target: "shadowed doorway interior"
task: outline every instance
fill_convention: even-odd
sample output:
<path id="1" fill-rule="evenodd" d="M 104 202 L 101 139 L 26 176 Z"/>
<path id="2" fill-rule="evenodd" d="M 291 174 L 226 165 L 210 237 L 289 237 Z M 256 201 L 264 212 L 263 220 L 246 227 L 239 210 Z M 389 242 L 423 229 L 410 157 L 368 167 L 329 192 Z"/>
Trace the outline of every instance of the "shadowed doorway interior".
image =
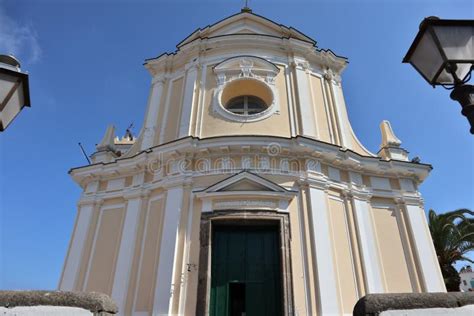
<path id="1" fill-rule="evenodd" d="M 211 283 L 210 316 L 270 316 L 282 314 L 282 299 L 279 231 L 277 226 L 231 226 L 223 225 L 214 227 L 212 241 Z"/>

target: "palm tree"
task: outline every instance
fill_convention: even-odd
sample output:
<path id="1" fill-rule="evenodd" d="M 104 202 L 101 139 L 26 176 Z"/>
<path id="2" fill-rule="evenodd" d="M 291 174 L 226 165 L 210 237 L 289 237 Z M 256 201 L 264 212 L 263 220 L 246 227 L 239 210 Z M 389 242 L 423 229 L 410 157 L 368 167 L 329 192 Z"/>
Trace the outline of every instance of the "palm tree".
<path id="1" fill-rule="evenodd" d="M 467 257 L 466 254 L 474 249 L 474 217 L 474 212 L 468 209 L 460 209 L 442 214 L 437 214 L 434 210 L 430 210 L 428 215 L 429 223 L 429 227 L 445 283 L 448 291 L 459 291 L 460 278 L 456 270 L 452 265 L 457 261 L 466 261 L 474 263 L 474 261 Z"/>

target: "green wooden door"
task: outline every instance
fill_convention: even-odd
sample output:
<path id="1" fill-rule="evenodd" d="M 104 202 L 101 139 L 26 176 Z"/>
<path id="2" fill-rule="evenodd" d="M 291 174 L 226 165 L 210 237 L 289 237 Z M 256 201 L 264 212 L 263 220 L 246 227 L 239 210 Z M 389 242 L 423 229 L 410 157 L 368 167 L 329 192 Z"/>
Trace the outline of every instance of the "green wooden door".
<path id="1" fill-rule="evenodd" d="M 276 228 L 270 227 L 217 226 L 214 230 L 212 247 L 210 316 L 242 316 L 244 312 L 246 316 L 280 316 L 282 303 L 281 294 L 280 258 L 279 249 L 278 232 Z"/>

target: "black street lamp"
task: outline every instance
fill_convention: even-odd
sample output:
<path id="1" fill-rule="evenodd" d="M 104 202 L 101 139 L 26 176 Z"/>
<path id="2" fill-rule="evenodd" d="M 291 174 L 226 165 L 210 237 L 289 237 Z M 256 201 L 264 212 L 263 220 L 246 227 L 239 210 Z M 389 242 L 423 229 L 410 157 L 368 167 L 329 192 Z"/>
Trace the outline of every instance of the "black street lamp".
<path id="1" fill-rule="evenodd" d="M 474 135 L 474 86 L 466 84 L 471 79 L 471 72 L 474 66 L 474 20 L 445 20 L 434 17 L 428 17 L 423 20 L 420 25 L 419 31 L 415 39 L 403 60 L 403 63 L 410 63 L 423 77 L 427 82 L 434 86 L 440 85 L 447 89 L 453 90 L 450 95 L 451 99 L 458 101 L 462 107 L 461 113 L 466 116 L 471 126 L 470 131 Z"/>

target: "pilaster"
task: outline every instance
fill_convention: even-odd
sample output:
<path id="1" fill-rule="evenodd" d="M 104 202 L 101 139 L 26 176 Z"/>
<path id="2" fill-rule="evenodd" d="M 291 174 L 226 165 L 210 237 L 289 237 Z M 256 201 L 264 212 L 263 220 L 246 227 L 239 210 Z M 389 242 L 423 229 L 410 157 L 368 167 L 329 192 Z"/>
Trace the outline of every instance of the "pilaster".
<path id="1" fill-rule="evenodd" d="M 409 224 L 407 228 L 410 236 L 412 237 L 414 251 L 415 253 L 416 263 L 421 273 L 423 292 L 446 292 L 446 288 L 443 279 L 430 233 L 427 223 L 426 218 L 421 199 L 419 198 L 405 197 L 398 201 L 404 209 L 406 215 L 405 217 Z"/>
<path id="2" fill-rule="evenodd" d="M 184 89 L 184 95 L 182 107 L 180 123 L 178 139 L 189 135 L 190 131 L 190 126 L 192 111 L 194 104 L 196 88 L 196 83 L 198 72 L 200 66 L 195 63 L 191 63 L 186 66 L 186 71 L 187 71 L 185 84 Z"/>
<path id="3" fill-rule="evenodd" d="M 171 302 L 173 287 L 173 278 L 175 266 L 176 249 L 178 238 L 179 223 L 183 200 L 183 189 L 182 184 L 174 187 L 169 188 L 167 192 L 163 221 L 163 229 L 159 253 L 157 277 L 155 283 L 155 288 L 153 310 L 153 315 L 168 315 L 171 311 Z"/>
<path id="4" fill-rule="evenodd" d="M 198 215 L 199 213 L 194 214 L 194 194 L 191 192 L 189 192 L 188 205 L 188 210 L 184 240 L 182 267 L 183 282 L 180 294 L 178 306 L 178 315 L 184 315 L 186 310 L 186 304 L 188 296 L 188 290 L 190 286 L 189 280 L 192 273 L 196 272 L 197 268 L 196 264 L 190 262 L 190 258 L 191 246 L 197 242 L 192 239 L 192 229 L 193 217 Z M 190 191 L 191 185 L 184 188 Z"/>
<path id="5" fill-rule="evenodd" d="M 349 231 L 352 256 L 353 257 L 354 271 L 357 283 L 357 293 L 359 298 L 366 294 L 365 284 L 364 279 L 362 258 L 360 252 L 359 242 L 357 236 L 357 231 L 354 216 L 353 205 L 351 202 L 352 196 L 348 190 L 344 190 L 340 193 L 342 193 L 348 224 Z"/>
<path id="6" fill-rule="evenodd" d="M 310 315 L 314 314 L 312 309 L 316 307 L 314 291 L 316 291 L 315 286 L 312 286 L 311 281 L 315 281 L 315 277 L 311 277 L 317 272 L 311 270 L 310 260 L 311 254 L 310 246 L 311 244 L 311 239 L 307 237 L 307 228 L 310 224 L 308 219 L 309 211 L 307 194 L 309 190 L 308 184 L 303 181 L 298 181 L 299 194 L 298 197 L 298 214 L 301 245 L 300 245 L 302 257 L 303 278 L 305 287 L 305 303 L 306 313 Z"/>
<path id="7" fill-rule="evenodd" d="M 354 193 L 349 197 L 351 201 L 357 232 L 358 240 L 362 257 L 362 263 L 365 275 L 365 288 L 367 294 L 378 293 L 384 293 L 384 288 L 382 276 L 381 265 L 379 259 L 379 253 L 376 241 L 376 237 L 369 202 L 371 196 L 367 193 L 360 192 Z"/>
<path id="8" fill-rule="evenodd" d="M 295 137 L 297 134 L 297 123 L 295 118 L 294 99 L 294 95 L 293 91 L 295 91 L 292 80 L 291 75 L 292 71 L 292 67 L 288 65 L 285 69 L 285 79 L 287 95 L 288 108 L 291 137 Z"/>
<path id="9" fill-rule="evenodd" d="M 141 150 L 143 150 L 152 147 L 155 136 L 158 123 L 158 116 L 165 78 L 164 76 L 158 76 L 153 79 L 152 83 L 151 94 L 149 98 L 148 106 L 147 115 L 145 119 L 144 131 L 144 135 L 143 140 L 141 146 Z"/>
<path id="10" fill-rule="evenodd" d="M 330 224 L 328 211 L 327 194 L 327 187 L 323 184 L 318 184 L 312 181 L 309 185 L 308 189 L 309 193 L 309 202 L 310 224 L 313 233 L 312 248 L 315 260 L 315 264 L 314 269 L 317 279 L 319 302 L 319 310 L 322 315 L 339 315 L 341 311 L 338 296 L 337 288 L 336 286 L 337 282 L 333 252 L 333 246 L 329 230 Z"/>
<path id="11" fill-rule="evenodd" d="M 86 246 L 86 241 L 93 214 L 95 209 L 99 208 L 103 201 L 101 200 L 92 199 L 87 201 L 80 201 L 78 204 L 78 214 L 74 231 L 66 261 L 64 266 L 62 279 L 58 289 L 65 291 L 71 291 L 75 289 L 77 279 L 80 273 L 79 269 L 84 255 L 84 250 Z"/>
<path id="12" fill-rule="evenodd" d="M 339 124 L 335 107 L 335 100 L 332 87 L 333 73 L 328 71 L 324 74 L 323 79 L 323 84 L 325 92 L 329 119 L 332 127 L 331 133 L 333 137 L 332 140 L 337 145 L 341 145 L 340 131 Z"/>
<path id="13" fill-rule="evenodd" d="M 295 61 L 295 65 L 294 67 L 296 75 L 296 92 L 298 99 L 299 111 L 301 126 L 301 131 L 302 135 L 314 137 L 316 133 L 315 132 L 315 127 L 316 125 L 314 113 L 314 108 L 312 102 L 311 96 L 310 85 L 307 72 L 309 67 L 308 62 L 304 61 Z"/>
<path id="14" fill-rule="evenodd" d="M 401 237 L 406 258 L 408 265 L 408 269 L 413 290 L 413 291 L 418 293 L 422 292 L 420 280 L 421 268 L 416 264 L 414 256 L 413 244 L 409 236 L 408 229 L 409 224 L 407 222 L 408 220 L 406 215 L 405 206 L 405 201 L 401 198 L 395 198 L 396 208 L 396 212 L 395 212 L 399 226 Z"/>
<path id="15" fill-rule="evenodd" d="M 118 256 L 111 297 L 119 304 L 119 315 L 124 315 L 127 294 L 129 286 L 132 263 L 133 263 L 134 246 L 136 241 L 139 218 L 142 206 L 149 194 L 147 190 L 133 190 L 124 194 L 124 197 L 127 201 L 127 206 Z"/>
<path id="16" fill-rule="evenodd" d="M 347 114 L 340 80 L 340 76 L 331 72 L 326 75 L 330 89 L 332 97 L 333 103 L 334 113 L 336 120 L 341 144 L 340 145 L 347 148 L 352 148 L 352 144 L 351 137 L 349 122 L 347 118 Z"/>

